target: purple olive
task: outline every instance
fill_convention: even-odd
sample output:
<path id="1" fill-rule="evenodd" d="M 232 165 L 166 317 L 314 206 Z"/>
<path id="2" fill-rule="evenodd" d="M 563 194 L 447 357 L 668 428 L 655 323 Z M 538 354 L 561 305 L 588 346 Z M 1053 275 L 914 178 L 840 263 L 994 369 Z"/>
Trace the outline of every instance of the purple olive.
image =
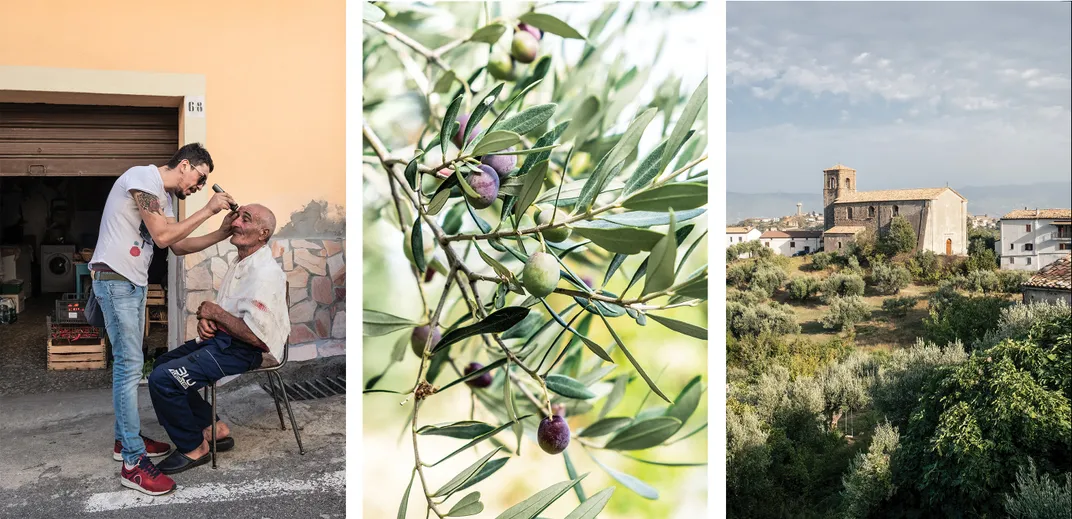
<path id="1" fill-rule="evenodd" d="M 567 447 L 570 441 L 570 432 L 568 424 L 562 416 L 555 415 L 553 416 L 544 418 L 539 425 L 537 437 L 540 447 L 549 454 L 558 454 L 564 451 Z"/>
<path id="2" fill-rule="evenodd" d="M 505 179 L 507 174 L 515 168 L 517 163 L 517 159 L 515 155 L 486 155 L 481 158 L 482 163 L 491 167 L 498 175 L 501 181 Z M 516 147 L 511 147 L 506 151 L 513 151 Z"/>
<path id="3" fill-rule="evenodd" d="M 432 329 L 427 325 L 415 327 L 411 335 L 411 347 L 413 352 L 419 357 L 423 357 L 424 353 L 425 345 L 428 339 L 430 329 L 431 330 L 432 340 L 429 346 L 429 350 L 433 349 L 441 341 L 441 332 L 437 329 Z"/>
<path id="4" fill-rule="evenodd" d="M 511 46 L 511 54 L 518 62 L 525 63 L 530 63 L 535 60 L 539 51 L 539 40 L 529 32 L 525 31 L 516 31 L 513 38 Z"/>
<path id="5" fill-rule="evenodd" d="M 519 23 L 517 27 L 518 30 L 527 32 L 531 34 L 538 40 L 542 39 L 543 31 L 540 29 L 524 23 Z"/>
<path id="6" fill-rule="evenodd" d="M 486 372 L 481 375 L 472 379 L 466 381 L 466 384 L 475 388 L 488 388 L 492 383 L 492 376 L 490 372 Z M 464 374 L 468 375 L 484 367 L 485 366 L 477 362 L 471 362 L 464 370 Z"/>
<path id="7" fill-rule="evenodd" d="M 457 119 L 459 126 L 452 138 L 452 142 L 459 148 L 463 147 L 462 138 L 470 118 L 470 114 L 466 113 L 464 114 L 460 114 Z M 473 140 L 481 130 L 479 124 L 476 124 L 474 128 L 469 132 L 469 136 L 466 142 L 469 142 Z"/>
<path id="8" fill-rule="evenodd" d="M 474 171 L 470 173 L 466 180 L 470 187 L 477 193 L 477 197 L 466 196 L 470 204 L 476 209 L 483 209 L 492 205 L 496 198 L 499 191 L 500 181 L 498 173 L 490 166 L 482 164 L 479 168 L 479 171 Z"/>

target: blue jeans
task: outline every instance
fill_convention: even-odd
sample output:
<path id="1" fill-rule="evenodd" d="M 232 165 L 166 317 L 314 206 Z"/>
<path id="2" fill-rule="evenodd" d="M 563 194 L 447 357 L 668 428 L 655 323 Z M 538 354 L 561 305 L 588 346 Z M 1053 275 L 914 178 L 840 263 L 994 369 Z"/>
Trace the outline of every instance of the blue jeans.
<path id="1" fill-rule="evenodd" d="M 213 423 L 211 406 L 200 395 L 198 390 L 226 376 L 240 374 L 259 367 L 262 359 L 261 351 L 218 330 L 214 337 L 198 343 L 192 340 L 158 358 L 154 363 L 154 368 L 148 379 L 149 390 L 159 422 L 165 429 L 179 452 L 188 453 L 198 448 L 204 440 L 202 431 Z"/>
<path id="2" fill-rule="evenodd" d="M 115 412 L 115 439 L 121 442 L 123 460 L 128 464 L 135 464 L 140 456 L 145 453 L 145 446 L 140 434 L 140 420 L 138 408 L 137 391 L 143 370 L 144 358 L 142 349 L 145 320 L 146 288 L 121 280 L 99 280 L 93 279 L 93 291 L 105 320 L 105 324 L 113 355 L 113 405 Z"/>

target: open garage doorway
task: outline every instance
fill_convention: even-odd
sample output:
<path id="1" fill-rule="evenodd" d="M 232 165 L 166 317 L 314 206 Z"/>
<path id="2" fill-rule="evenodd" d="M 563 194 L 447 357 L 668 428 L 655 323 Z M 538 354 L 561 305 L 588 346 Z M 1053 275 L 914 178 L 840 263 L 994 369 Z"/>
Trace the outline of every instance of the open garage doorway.
<path id="1" fill-rule="evenodd" d="M 4 260 L 2 274 L 5 297 L 18 305 L 17 322 L 0 326 L 4 376 L 0 382 L 0 394 L 73 390 L 110 386 L 110 351 L 105 349 L 102 363 L 91 346 L 104 340 L 64 312 L 68 301 L 82 301 L 91 283 L 86 265 L 95 247 L 105 201 L 115 179 L 133 165 L 163 165 L 179 147 L 179 108 L 30 103 L 0 103 L 0 251 Z M 157 247 L 149 274 L 150 291 L 157 290 L 159 306 L 149 308 L 149 324 L 144 343 L 149 353 L 168 347 L 167 305 L 163 294 L 169 289 L 169 252 Z M 63 343 L 81 346 L 68 357 L 59 356 L 54 346 Z"/>

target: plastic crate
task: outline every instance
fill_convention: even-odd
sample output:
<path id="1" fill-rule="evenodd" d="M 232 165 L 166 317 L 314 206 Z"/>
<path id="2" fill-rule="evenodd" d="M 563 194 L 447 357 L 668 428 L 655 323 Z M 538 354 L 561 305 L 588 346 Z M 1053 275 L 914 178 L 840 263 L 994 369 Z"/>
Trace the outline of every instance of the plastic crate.
<path id="1" fill-rule="evenodd" d="M 68 293 L 55 301 L 55 322 L 62 324 L 72 323 L 76 324 L 87 323 L 84 312 L 86 301 L 80 294 Z"/>
<path id="2" fill-rule="evenodd" d="M 24 281 L 17 279 L 12 279 L 7 281 L 3 281 L 0 285 L 0 295 L 19 295 L 22 291 Z"/>

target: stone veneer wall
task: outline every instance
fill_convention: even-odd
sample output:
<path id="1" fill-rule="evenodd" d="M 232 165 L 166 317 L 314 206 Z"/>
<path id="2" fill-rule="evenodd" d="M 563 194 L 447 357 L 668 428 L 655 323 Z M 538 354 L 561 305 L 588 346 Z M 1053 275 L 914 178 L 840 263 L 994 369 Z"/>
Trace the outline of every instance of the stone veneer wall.
<path id="1" fill-rule="evenodd" d="M 345 354 L 345 322 L 345 240 L 333 239 L 273 239 L 270 243 L 273 255 L 286 273 L 290 288 L 290 312 L 291 325 L 289 361 L 298 361 Z M 196 337 L 196 312 L 201 302 L 214 298 L 229 264 L 237 255 L 235 247 L 224 241 L 201 252 L 183 256 L 185 275 L 185 291 L 178 299 L 185 304 L 181 314 L 185 322 L 185 341 Z"/>

